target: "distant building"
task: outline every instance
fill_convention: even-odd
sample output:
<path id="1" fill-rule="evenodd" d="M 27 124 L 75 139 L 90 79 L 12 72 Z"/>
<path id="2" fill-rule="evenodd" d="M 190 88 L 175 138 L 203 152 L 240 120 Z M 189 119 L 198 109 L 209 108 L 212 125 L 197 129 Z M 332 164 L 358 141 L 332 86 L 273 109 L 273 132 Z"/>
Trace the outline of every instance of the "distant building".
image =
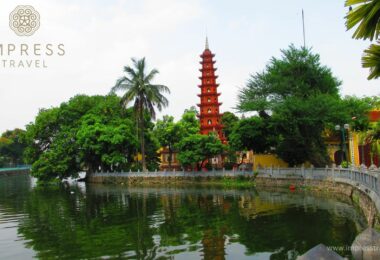
<path id="1" fill-rule="evenodd" d="M 171 167 L 169 167 L 169 149 L 165 147 L 166 148 L 161 148 L 159 152 L 160 154 L 160 170 L 181 170 L 181 166 L 177 158 L 177 153 L 175 152 L 172 153 Z"/>

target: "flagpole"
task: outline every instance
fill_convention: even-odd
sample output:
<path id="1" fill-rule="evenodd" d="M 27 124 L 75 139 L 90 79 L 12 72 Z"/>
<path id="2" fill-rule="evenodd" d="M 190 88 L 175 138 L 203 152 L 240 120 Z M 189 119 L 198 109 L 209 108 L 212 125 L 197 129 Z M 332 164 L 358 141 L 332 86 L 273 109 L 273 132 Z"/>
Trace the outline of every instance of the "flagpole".
<path id="1" fill-rule="evenodd" d="M 304 48 L 306 48 L 305 32 L 305 28 L 304 17 L 304 11 L 302 8 L 302 16 L 303 30 L 303 34 Z"/>

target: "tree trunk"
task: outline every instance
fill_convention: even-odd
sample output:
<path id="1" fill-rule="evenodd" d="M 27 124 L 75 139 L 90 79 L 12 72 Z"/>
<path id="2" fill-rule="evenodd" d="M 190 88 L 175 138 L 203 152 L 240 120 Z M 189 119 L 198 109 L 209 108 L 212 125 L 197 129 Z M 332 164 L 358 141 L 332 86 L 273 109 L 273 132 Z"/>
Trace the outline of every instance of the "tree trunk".
<path id="1" fill-rule="evenodd" d="M 144 116 L 142 104 L 140 104 L 140 121 L 141 139 L 141 148 L 142 164 L 142 168 L 144 172 L 147 171 L 145 157 L 145 148 L 144 125 Z"/>

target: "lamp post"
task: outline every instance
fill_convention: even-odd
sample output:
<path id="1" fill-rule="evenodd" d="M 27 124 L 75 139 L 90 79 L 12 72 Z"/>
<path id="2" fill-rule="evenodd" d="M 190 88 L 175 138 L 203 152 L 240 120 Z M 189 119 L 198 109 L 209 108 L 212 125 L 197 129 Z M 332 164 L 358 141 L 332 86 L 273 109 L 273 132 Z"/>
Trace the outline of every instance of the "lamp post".
<path id="1" fill-rule="evenodd" d="M 346 139 L 345 135 L 345 131 L 349 129 L 349 123 L 348 125 L 347 123 L 342 126 L 340 125 L 336 125 L 334 130 L 341 131 L 341 144 L 342 148 L 341 161 L 341 165 L 344 160 L 344 156 L 346 157 L 346 161 L 348 158 L 346 152 L 346 144 L 345 139 Z"/>

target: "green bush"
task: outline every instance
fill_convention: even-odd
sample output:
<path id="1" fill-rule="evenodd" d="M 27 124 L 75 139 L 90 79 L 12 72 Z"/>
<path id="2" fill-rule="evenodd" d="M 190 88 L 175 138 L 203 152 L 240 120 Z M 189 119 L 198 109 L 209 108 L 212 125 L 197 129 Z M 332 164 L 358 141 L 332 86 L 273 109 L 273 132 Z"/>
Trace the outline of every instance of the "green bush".
<path id="1" fill-rule="evenodd" d="M 351 165 L 351 163 L 347 161 L 343 161 L 341 164 L 341 167 L 344 168 L 349 168 Z"/>

